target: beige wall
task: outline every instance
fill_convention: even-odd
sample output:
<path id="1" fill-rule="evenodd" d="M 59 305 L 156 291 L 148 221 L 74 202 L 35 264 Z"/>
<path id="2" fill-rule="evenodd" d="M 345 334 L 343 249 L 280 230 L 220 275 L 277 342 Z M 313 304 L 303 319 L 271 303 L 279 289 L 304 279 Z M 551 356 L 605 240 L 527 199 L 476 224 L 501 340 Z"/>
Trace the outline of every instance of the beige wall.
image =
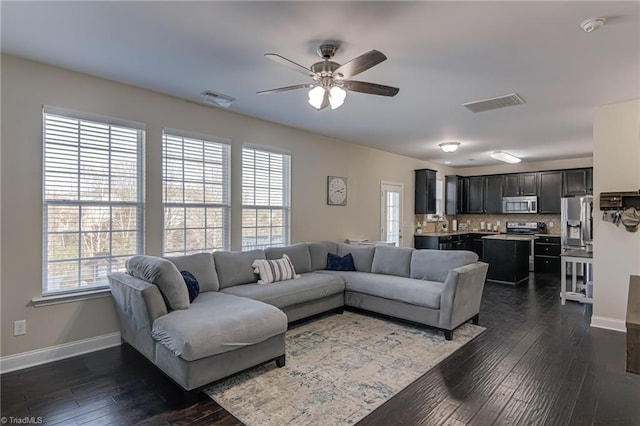
<path id="1" fill-rule="evenodd" d="M 487 175 L 492 174 L 515 173 L 535 171 L 564 169 L 588 167 L 593 167 L 593 157 L 583 157 L 581 158 L 543 161 L 537 162 L 523 162 L 516 164 L 503 164 L 492 166 L 487 166 L 456 168 L 457 175 L 464 176 Z"/>
<path id="2" fill-rule="evenodd" d="M 348 237 L 380 238 L 380 182 L 384 180 L 403 183 L 405 234 L 411 236 L 413 219 L 413 169 L 427 167 L 450 175 L 451 170 L 422 161 L 355 145 L 259 120 L 220 109 L 202 106 L 157 93 L 9 56 L 2 56 L 1 211 L 1 323 L 1 356 L 9 355 L 114 332 L 118 326 L 111 299 L 106 298 L 35 308 L 30 305 L 31 298 L 41 295 L 41 247 L 42 108 L 43 104 L 146 123 L 146 253 L 157 255 L 161 252 L 162 219 L 161 196 L 161 132 L 164 127 L 180 129 L 227 138 L 232 142 L 232 249 L 239 249 L 241 244 L 241 150 L 243 142 L 287 149 L 292 154 L 292 242 L 319 240 L 343 240 Z M 349 180 L 348 207 L 331 207 L 326 205 L 326 179 L 328 175 L 346 176 Z M 27 335 L 13 337 L 13 321 L 27 319 Z M 404 245 L 413 244 L 408 237 Z"/>
<path id="3" fill-rule="evenodd" d="M 594 193 L 595 197 L 594 214 L 594 302 L 592 324 L 596 326 L 624 329 L 629 278 L 630 274 L 640 274 L 640 232 L 631 233 L 608 222 L 603 221 L 600 213 L 598 196 L 601 192 L 622 191 L 631 191 L 640 189 L 640 99 L 600 107 L 595 111 L 594 126 Z"/>

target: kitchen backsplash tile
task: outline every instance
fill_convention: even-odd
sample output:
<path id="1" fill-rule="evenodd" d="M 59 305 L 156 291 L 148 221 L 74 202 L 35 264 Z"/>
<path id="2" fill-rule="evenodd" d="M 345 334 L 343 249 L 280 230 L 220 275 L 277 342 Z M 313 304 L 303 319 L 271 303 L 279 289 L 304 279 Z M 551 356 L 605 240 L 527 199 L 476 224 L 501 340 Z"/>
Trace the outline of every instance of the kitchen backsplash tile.
<path id="1" fill-rule="evenodd" d="M 432 232 L 441 231 L 444 224 L 446 224 L 446 229 L 451 230 L 451 223 L 454 218 L 458 220 L 458 227 L 462 224 L 467 224 L 469 231 L 474 230 L 480 230 L 480 223 L 485 222 L 487 228 L 494 225 L 499 221 L 498 232 L 506 232 L 506 221 L 530 221 L 545 222 L 547 226 L 547 233 L 551 235 L 561 235 L 561 230 L 560 215 L 540 214 L 498 214 L 494 215 L 486 214 L 462 214 L 455 216 L 444 216 L 440 222 L 427 222 L 422 226 L 423 232 Z M 422 224 L 426 221 L 427 215 L 416 215 L 414 221 L 414 231 L 418 223 Z"/>

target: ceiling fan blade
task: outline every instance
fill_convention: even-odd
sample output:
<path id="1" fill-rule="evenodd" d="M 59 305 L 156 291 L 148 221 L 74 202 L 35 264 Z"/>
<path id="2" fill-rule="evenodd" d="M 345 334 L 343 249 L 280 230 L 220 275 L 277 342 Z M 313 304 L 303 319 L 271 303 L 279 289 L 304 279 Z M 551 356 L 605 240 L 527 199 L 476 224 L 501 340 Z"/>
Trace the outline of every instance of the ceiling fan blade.
<path id="1" fill-rule="evenodd" d="M 357 81 L 345 81 L 342 86 L 346 90 L 368 94 L 378 95 L 385 96 L 393 97 L 399 92 L 399 88 L 373 83 Z"/>
<path id="2" fill-rule="evenodd" d="M 267 90 L 256 92 L 258 94 L 279 93 L 291 90 L 310 88 L 314 86 L 314 84 L 310 83 L 306 83 L 304 84 L 300 84 L 291 86 L 283 87 Z"/>
<path id="3" fill-rule="evenodd" d="M 312 78 L 316 77 L 320 77 L 316 73 L 305 67 L 292 61 L 281 56 L 277 54 L 272 53 L 268 53 L 264 55 L 264 56 L 279 64 L 285 65 L 291 69 Z"/>
<path id="4" fill-rule="evenodd" d="M 378 64 L 386 60 L 387 58 L 384 54 L 377 50 L 372 50 L 362 55 L 357 57 L 342 65 L 333 72 L 333 77 L 339 80 L 347 79 L 361 73 Z"/>

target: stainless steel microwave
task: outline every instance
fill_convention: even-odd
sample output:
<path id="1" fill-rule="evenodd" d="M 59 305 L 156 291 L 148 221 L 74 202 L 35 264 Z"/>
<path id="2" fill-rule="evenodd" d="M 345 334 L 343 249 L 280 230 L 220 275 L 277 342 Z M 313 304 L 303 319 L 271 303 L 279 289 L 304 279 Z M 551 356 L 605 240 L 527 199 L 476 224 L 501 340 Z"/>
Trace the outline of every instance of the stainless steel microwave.
<path id="1" fill-rule="evenodd" d="M 536 196 L 522 196 L 520 197 L 503 197 L 503 205 L 502 212 L 506 214 L 507 213 L 538 213 L 538 201 Z"/>

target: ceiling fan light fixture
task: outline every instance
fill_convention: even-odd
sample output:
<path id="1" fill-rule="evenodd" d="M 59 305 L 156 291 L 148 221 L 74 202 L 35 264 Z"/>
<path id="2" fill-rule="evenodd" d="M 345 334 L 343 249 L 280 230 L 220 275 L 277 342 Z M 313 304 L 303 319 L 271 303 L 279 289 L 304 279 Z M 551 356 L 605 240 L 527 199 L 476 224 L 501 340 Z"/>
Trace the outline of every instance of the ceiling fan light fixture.
<path id="1" fill-rule="evenodd" d="M 453 152 L 457 150 L 460 144 L 460 142 L 447 142 L 439 144 L 440 149 L 444 152 L 447 153 Z"/>
<path id="2" fill-rule="evenodd" d="M 320 86 L 316 86 L 310 90 L 308 94 L 309 98 L 308 101 L 310 105 L 317 109 L 321 108 L 325 93 L 325 89 Z"/>
<path id="3" fill-rule="evenodd" d="M 494 159 L 504 162 L 513 164 L 521 162 L 521 159 L 513 155 L 503 151 L 496 151 L 489 155 Z"/>
<path id="4" fill-rule="evenodd" d="M 336 109 L 343 105 L 344 101 L 346 97 L 346 91 L 338 86 L 333 86 L 329 92 L 329 100 L 331 109 Z"/>

